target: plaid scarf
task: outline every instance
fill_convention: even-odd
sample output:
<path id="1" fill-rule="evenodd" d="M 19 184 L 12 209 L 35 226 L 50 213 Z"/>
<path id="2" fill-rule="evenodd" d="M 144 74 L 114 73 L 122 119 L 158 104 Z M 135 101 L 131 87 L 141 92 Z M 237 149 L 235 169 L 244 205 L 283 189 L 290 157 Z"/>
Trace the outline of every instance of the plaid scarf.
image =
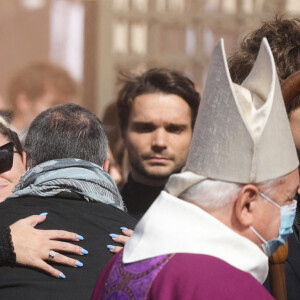
<path id="1" fill-rule="evenodd" d="M 49 197 L 54 196 L 62 192 L 69 192 L 81 195 L 87 201 L 95 201 L 114 206 L 122 210 L 126 210 L 126 209 L 121 196 L 111 176 L 96 164 L 83 160 L 71 158 L 64 159 L 51 160 L 40 164 L 29 170 L 22 176 L 19 183 L 14 190 L 14 193 L 7 198 L 13 198 L 27 196 Z"/>

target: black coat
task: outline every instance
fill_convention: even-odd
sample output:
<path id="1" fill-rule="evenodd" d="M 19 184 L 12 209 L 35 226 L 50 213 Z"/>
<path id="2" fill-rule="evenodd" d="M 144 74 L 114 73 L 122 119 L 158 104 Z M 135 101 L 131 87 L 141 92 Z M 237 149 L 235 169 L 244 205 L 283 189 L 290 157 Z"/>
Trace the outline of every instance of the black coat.
<path id="1" fill-rule="evenodd" d="M 20 219 L 35 214 L 39 214 L 43 212 L 49 212 L 45 222 L 37 226 L 37 228 L 44 229 L 61 229 L 74 232 L 83 236 L 84 240 L 76 243 L 90 252 L 88 255 L 81 256 L 75 255 L 68 255 L 80 261 L 85 265 L 81 268 L 76 268 L 58 265 L 55 267 L 66 275 L 67 279 L 61 279 L 55 278 L 43 272 L 24 267 L 0 267 L 0 299 L 81 299 L 90 299 L 94 286 L 101 271 L 112 255 L 106 248 L 106 244 L 114 244 L 109 235 L 111 233 L 121 233 L 120 227 L 124 226 L 130 228 L 134 228 L 136 221 L 132 218 L 122 211 L 109 205 L 96 202 L 87 202 L 77 196 L 64 195 L 59 198 L 50 198 L 28 197 L 10 199 L 0 204 L 0 227 L 7 226 Z"/>
<path id="2" fill-rule="evenodd" d="M 285 263 L 285 268 L 286 284 L 287 290 L 288 300 L 299 300 L 300 298 L 300 243 L 296 241 L 295 235 L 291 234 L 289 237 L 288 242 L 288 257 Z"/>

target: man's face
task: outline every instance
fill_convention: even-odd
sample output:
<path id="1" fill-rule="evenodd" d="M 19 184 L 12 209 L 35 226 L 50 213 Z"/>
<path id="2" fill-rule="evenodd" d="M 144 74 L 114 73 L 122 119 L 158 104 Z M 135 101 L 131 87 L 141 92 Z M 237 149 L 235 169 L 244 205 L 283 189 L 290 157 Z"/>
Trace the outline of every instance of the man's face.
<path id="1" fill-rule="evenodd" d="M 253 224 L 253 227 L 261 234 L 264 239 L 268 241 L 273 239 L 277 237 L 278 235 L 280 224 L 281 222 L 280 209 L 268 201 L 260 196 L 260 206 L 259 213 L 256 217 L 257 222 Z M 275 202 L 280 206 L 288 205 L 293 203 L 294 199 L 299 183 L 299 178 L 298 169 L 289 174 L 275 186 L 270 194 L 269 198 Z M 258 243 L 261 244 L 261 243 L 258 239 Z"/>
<path id="2" fill-rule="evenodd" d="M 134 100 L 131 112 L 129 118 L 128 127 L 124 134 L 124 141 L 128 151 L 130 165 L 132 169 L 131 172 L 133 179 L 139 182 L 151 185 L 164 185 L 169 176 L 173 173 L 179 172 L 184 165 L 186 161 L 187 156 L 192 135 L 191 120 L 191 110 L 187 102 L 177 95 L 171 94 L 153 93 L 138 96 Z"/>

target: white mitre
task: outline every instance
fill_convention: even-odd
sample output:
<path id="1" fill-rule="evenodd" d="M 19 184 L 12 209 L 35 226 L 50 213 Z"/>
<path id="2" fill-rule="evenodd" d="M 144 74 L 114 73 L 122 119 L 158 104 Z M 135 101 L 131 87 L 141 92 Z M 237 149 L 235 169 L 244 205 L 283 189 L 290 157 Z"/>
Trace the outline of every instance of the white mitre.
<path id="1" fill-rule="evenodd" d="M 250 73 L 241 85 L 234 84 L 231 79 L 227 64 L 223 38 L 217 45 L 213 52 L 207 79 L 194 129 L 192 140 L 186 164 L 181 173 L 172 175 L 169 179 L 165 188 L 170 194 L 177 196 L 193 185 L 207 178 L 224 181 L 239 183 L 259 183 L 280 177 L 289 173 L 296 169 L 299 163 L 288 120 L 272 53 L 266 38 L 263 38 L 256 61 Z"/>

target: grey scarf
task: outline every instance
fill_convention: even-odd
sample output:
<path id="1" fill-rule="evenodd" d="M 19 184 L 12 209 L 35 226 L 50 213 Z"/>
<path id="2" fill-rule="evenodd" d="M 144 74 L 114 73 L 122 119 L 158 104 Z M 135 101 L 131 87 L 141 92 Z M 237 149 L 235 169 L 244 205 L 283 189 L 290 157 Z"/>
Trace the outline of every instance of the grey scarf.
<path id="1" fill-rule="evenodd" d="M 105 172 L 102 168 L 95 164 L 87 161 L 71 158 L 64 159 L 51 160 L 40 164 L 29 170 L 22 176 L 19 183 L 14 190 L 14 193 L 7 198 L 13 198 L 27 196 L 34 196 L 47 197 L 54 196 L 62 192 L 69 192 L 79 194 L 87 201 L 95 201 L 114 206 L 122 210 L 126 210 L 126 209 L 121 196 L 113 180 L 109 174 Z"/>

